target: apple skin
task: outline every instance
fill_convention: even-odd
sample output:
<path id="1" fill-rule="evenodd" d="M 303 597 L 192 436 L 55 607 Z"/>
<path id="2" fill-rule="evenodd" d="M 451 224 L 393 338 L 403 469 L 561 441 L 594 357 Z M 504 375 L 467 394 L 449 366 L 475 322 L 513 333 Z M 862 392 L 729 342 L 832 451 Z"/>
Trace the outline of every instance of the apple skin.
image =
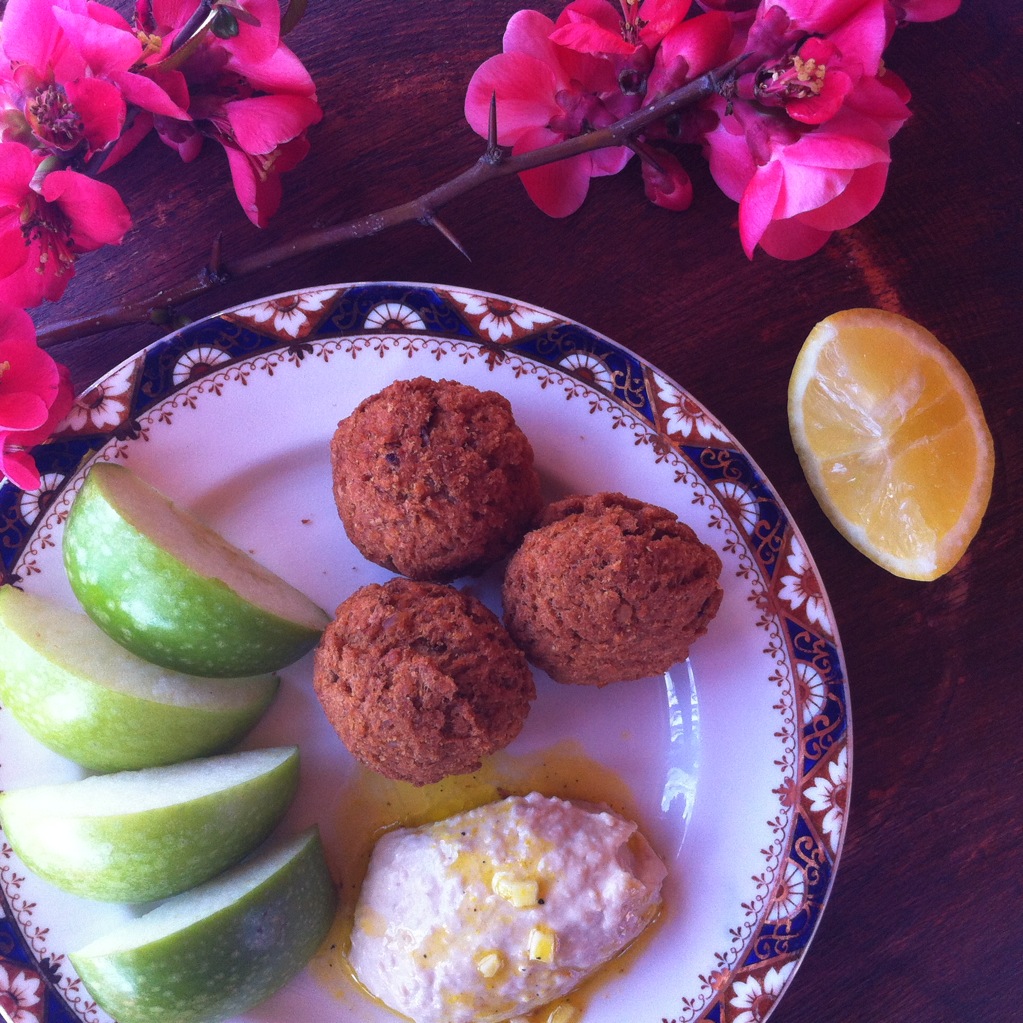
<path id="1" fill-rule="evenodd" d="M 120 1023 L 216 1023 L 246 1011 L 278 990 L 306 965 L 329 932 L 337 905 L 337 895 L 323 853 L 315 827 L 270 850 L 266 850 L 203 886 L 179 896 L 68 957 L 93 998 Z"/>
<path id="2" fill-rule="evenodd" d="M 315 646 L 330 617 L 313 602 L 120 465 L 99 462 L 91 468 L 69 512 L 61 547 L 70 585 L 87 614 L 116 641 L 144 659 L 186 673 L 204 676 L 233 677 L 274 671 L 297 660 Z M 285 610 L 281 613 L 242 594 L 248 586 Z"/>
<path id="3" fill-rule="evenodd" d="M 279 678 L 271 674 L 229 680 L 200 678 L 155 667 L 119 646 L 86 616 L 39 596 L 4 585 L 0 591 L 0 700 L 19 724 L 44 746 L 90 770 L 104 772 L 149 767 L 217 753 L 236 744 L 264 714 L 278 692 Z"/>
<path id="4" fill-rule="evenodd" d="M 8 842 L 29 869 L 61 889 L 83 898 L 130 903 L 147 902 L 180 893 L 210 878 L 235 863 L 266 839 L 285 813 L 298 787 L 299 755 L 297 746 L 226 754 L 162 767 L 92 777 L 57 785 L 34 786 L 0 793 L 0 819 Z"/>

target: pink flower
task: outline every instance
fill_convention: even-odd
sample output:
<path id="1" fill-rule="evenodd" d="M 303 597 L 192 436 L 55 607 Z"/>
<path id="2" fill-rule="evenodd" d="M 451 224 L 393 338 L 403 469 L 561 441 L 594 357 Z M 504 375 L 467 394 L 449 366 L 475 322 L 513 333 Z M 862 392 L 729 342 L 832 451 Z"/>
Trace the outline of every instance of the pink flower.
<path id="1" fill-rule="evenodd" d="M 28 449 L 45 440 L 70 409 L 73 397 L 70 375 L 66 367 L 58 364 L 44 351 L 37 346 L 32 321 L 23 310 L 0 306 L 0 477 L 7 476 L 20 489 L 33 490 L 40 485 L 39 471 Z"/>
<path id="2" fill-rule="evenodd" d="M 735 102 L 729 115 L 722 100 L 717 102 L 721 118 L 717 128 L 708 134 L 705 146 L 713 176 L 724 192 L 739 203 L 739 229 L 744 250 L 750 259 L 757 245 L 778 258 L 798 259 L 819 250 L 834 231 L 856 223 L 874 209 L 883 194 L 890 158 L 888 141 L 908 116 L 904 86 L 890 73 L 883 79 L 863 79 L 849 95 L 840 112 L 823 124 L 806 129 L 778 114 L 756 109 L 751 103 Z"/>
<path id="3" fill-rule="evenodd" d="M 908 117 L 908 91 L 895 75 L 884 71 L 881 58 L 892 28 L 885 0 L 780 0 L 759 9 L 746 41 L 757 65 L 738 80 L 733 100 L 712 102 L 721 120 L 706 136 L 704 147 L 715 180 L 726 194 L 739 202 L 740 239 L 750 259 L 757 245 L 778 258 L 796 259 L 816 252 L 835 230 L 850 226 L 872 211 L 883 195 L 890 158 L 889 141 Z"/>
<path id="4" fill-rule="evenodd" d="M 84 159 L 111 146 L 121 136 L 129 104 L 146 111 L 177 116 L 183 115 L 183 108 L 157 83 L 137 71 L 145 54 L 142 42 L 121 15 L 105 5 L 84 0 L 58 0 L 40 4 L 37 0 L 8 0 L 0 28 L 0 47 L 10 66 L 5 76 L 7 104 L 22 115 L 24 126 L 38 145 L 65 158 L 81 155 Z"/>
<path id="5" fill-rule="evenodd" d="M 644 94 L 656 51 L 665 36 L 684 20 L 691 6 L 691 0 L 620 0 L 620 12 L 607 0 L 573 0 L 559 16 L 550 38 L 557 45 L 609 60 L 614 66 L 620 89 L 626 94 Z"/>
<path id="6" fill-rule="evenodd" d="M 509 21 L 504 37 L 504 52 L 488 59 L 473 75 L 466 94 L 465 117 L 476 132 L 487 138 L 491 100 L 496 96 L 498 144 L 512 148 L 513 153 L 525 153 L 610 124 L 638 105 L 638 97 L 625 97 L 618 87 L 614 65 L 608 60 L 551 42 L 554 22 L 538 12 L 525 10 L 516 12 Z M 522 173 L 521 178 L 531 199 L 548 215 L 562 218 L 576 211 L 584 202 L 591 177 L 618 173 L 633 154 L 625 147 L 615 147 L 577 156 Z"/>
<path id="7" fill-rule="evenodd" d="M 764 105 L 780 104 L 791 118 L 806 124 L 820 124 L 834 116 L 859 77 L 859 72 L 851 74 L 842 65 L 841 55 L 833 43 L 823 38 L 812 36 L 804 41 L 798 50 L 779 60 L 762 65 L 752 77 L 752 95 Z"/>
<path id="8" fill-rule="evenodd" d="M 552 41 L 580 52 L 601 55 L 631 56 L 637 48 L 643 47 L 652 52 L 659 46 L 664 37 L 688 15 L 692 0 L 620 0 L 620 14 L 609 0 L 573 0 L 559 16 L 556 28 L 551 37 Z"/>
<path id="9" fill-rule="evenodd" d="M 162 139 L 188 161 L 198 156 L 204 138 L 213 138 L 225 148 L 236 193 L 247 216 L 258 226 L 265 226 L 278 207 L 282 196 L 280 174 L 295 167 L 309 149 L 305 131 L 323 117 L 312 79 L 300 61 L 280 40 L 280 10 L 277 0 L 241 0 L 237 34 L 223 39 L 210 33 L 181 66 L 191 97 L 187 118 L 155 117 L 155 126 Z M 193 0 L 153 0 L 151 5 L 139 0 L 140 28 L 160 38 L 160 49 L 153 59 L 154 68 L 171 55 L 174 42 L 196 9 Z"/>
<path id="10" fill-rule="evenodd" d="M 73 273 L 76 255 L 97 249 L 107 243 L 119 243 L 131 226 L 131 217 L 114 188 L 71 170 L 53 170 L 45 174 L 44 154 L 22 144 L 0 141 L 0 301 L 24 308 L 61 297 Z"/>

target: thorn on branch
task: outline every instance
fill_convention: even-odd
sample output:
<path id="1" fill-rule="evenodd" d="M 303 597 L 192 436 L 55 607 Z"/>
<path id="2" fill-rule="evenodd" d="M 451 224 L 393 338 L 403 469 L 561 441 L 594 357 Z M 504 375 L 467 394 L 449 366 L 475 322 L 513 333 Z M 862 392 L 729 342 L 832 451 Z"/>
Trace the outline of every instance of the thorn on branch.
<path id="1" fill-rule="evenodd" d="M 657 172 L 663 174 L 665 173 L 663 165 L 658 161 L 656 148 L 645 141 L 637 138 L 632 138 L 625 143 L 639 158 L 643 163 L 647 164 Z"/>
<path id="2" fill-rule="evenodd" d="M 218 233 L 215 237 L 212 245 L 209 262 L 200 272 L 199 277 L 200 283 L 204 286 L 217 286 L 227 283 L 229 276 L 224 270 L 223 266 L 222 247 L 223 237 L 222 233 Z"/>
<path id="3" fill-rule="evenodd" d="M 497 100 L 496 93 L 492 93 L 489 111 L 487 147 L 483 158 L 485 162 L 495 165 L 502 161 L 504 152 L 498 141 Z"/>
<path id="4" fill-rule="evenodd" d="M 447 226 L 433 214 L 428 214 L 421 219 L 423 223 L 434 228 L 462 254 L 467 260 L 471 262 L 471 257 L 465 248 Z"/>
<path id="5" fill-rule="evenodd" d="M 724 98 L 730 100 L 735 97 L 737 80 L 740 74 L 740 68 L 752 54 L 749 52 L 745 52 L 721 67 L 709 73 L 716 92 Z"/>
<path id="6" fill-rule="evenodd" d="M 172 41 L 169 53 L 175 53 L 198 35 L 199 31 L 205 28 L 207 22 L 212 22 L 214 0 L 201 0 L 193 14 Z"/>
<path id="7" fill-rule="evenodd" d="M 306 0 L 291 0 L 287 7 L 286 11 L 282 16 L 280 33 L 282 37 L 291 32 L 298 24 L 306 13 Z"/>

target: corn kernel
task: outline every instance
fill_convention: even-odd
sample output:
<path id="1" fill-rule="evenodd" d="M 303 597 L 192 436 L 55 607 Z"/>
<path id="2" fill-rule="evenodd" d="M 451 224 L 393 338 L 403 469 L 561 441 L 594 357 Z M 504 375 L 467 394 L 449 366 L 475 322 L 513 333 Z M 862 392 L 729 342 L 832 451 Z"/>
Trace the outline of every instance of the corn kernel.
<path id="1" fill-rule="evenodd" d="M 539 896 L 539 885 L 537 881 L 516 878 L 507 871 L 496 871 L 493 877 L 491 886 L 494 893 L 508 901 L 517 908 L 523 908 L 537 905 Z"/>
<path id="2" fill-rule="evenodd" d="M 479 956 L 476 961 L 477 968 L 480 974 L 485 978 L 489 979 L 494 977 L 500 970 L 503 964 L 503 958 L 499 952 L 495 951 L 488 951 Z"/>
<path id="3" fill-rule="evenodd" d="M 547 928 L 537 927 L 532 929 L 529 936 L 528 949 L 529 959 L 546 963 L 552 963 L 554 958 L 556 939 L 555 934 Z"/>
<path id="4" fill-rule="evenodd" d="M 547 1018 L 546 1023 L 575 1023 L 580 1017 L 580 1013 L 578 1009 L 567 1003 L 562 1003 L 553 1009 Z"/>

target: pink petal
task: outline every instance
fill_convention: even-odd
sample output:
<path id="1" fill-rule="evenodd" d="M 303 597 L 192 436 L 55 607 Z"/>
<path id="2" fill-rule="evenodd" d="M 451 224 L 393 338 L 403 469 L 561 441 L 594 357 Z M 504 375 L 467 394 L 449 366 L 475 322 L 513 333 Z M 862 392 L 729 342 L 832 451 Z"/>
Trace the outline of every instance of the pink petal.
<path id="1" fill-rule="evenodd" d="M 160 115 L 187 120 L 188 92 L 184 77 L 177 71 L 151 78 L 145 75 L 128 72 L 114 72 L 109 76 L 120 88 L 127 102 L 144 110 Z M 173 90 L 174 94 L 173 99 L 169 90 Z"/>
<path id="2" fill-rule="evenodd" d="M 617 5 L 610 4 L 605 0 L 572 0 L 564 9 L 558 17 L 556 23 L 558 27 L 574 23 L 591 23 L 602 31 L 622 37 L 622 17 Z"/>
<path id="3" fill-rule="evenodd" d="M 303 135 L 280 146 L 275 152 L 271 170 L 260 157 L 248 154 L 231 145 L 224 145 L 236 193 L 244 211 L 252 223 L 259 227 L 265 227 L 278 208 L 282 197 L 281 174 L 295 167 L 305 156 L 309 149 L 309 143 Z"/>
<path id="4" fill-rule="evenodd" d="M 665 38 L 657 54 L 654 73 L 648 87 L 650 92 L 669 91 L 684 83 L 670 81 L 661 83 L 660 79 L 675 62 L 684 58 L 688 67 L 687 79 L 694 79 L 723 62 L 727 55 L 733 32 L 732 20 L 722 12 L 708 12 L 686 21 L 674 28 Z"/>
<path id="5" fill-rule="evenodd" d="M 11 321 L 15 333 L 11 336 L 4 335 L 0 343 L 0 363 L 8 364 L 0 378 L 0 392 L 18 392 L 33 393 L 45 400 L 48 406 L 56 393 L 58 382 L 57 365 L 51 356 L 37 345 L 33 330 L 26 335 L 25 328 L 15 319 Z"/>
<path id="6" fill-rule="evenodd" d="M 120 13 L 104 3 L 96 2 L 96 0 L 86 0 L 85 10 L 89 17 L 97 21 L 131 32 L 131 26 Z"/>
<path id="7" fill-rule="evenodd" d="M 899 0 L 896 5 L 899 9 L 902 20 L 909 22 L 926 22 L 938 20 L 949 16 L 959 10 L 961 0 Z"/>
<path id="8" fill-rule="evenodd" d="M 576 0 L 565 8 L 557 22 L 557 26 L 550 36 L 552 42 L 575 50 L 580 53 L 632 55 L 636 47 L 624 39 L 621 18 L 613 7 L 604 0 Z"/>
<path id="9" fill-rule="evenodd" d="M 321 111 L 315 101 L 298 96 L 286 95 L 270 95 L 229 102 L 225 106 L 233 135 L 242 149 L 253 154 L 269 154 L 279 145 L 296 137 L 321 117 Z"/>
<path id="10" fill-rule="evenodd" d="M 8 59 L 13 63 L 23 63 L 42 72 L 51 64 L 56 53 L 61 34 L 49 5 L 41 5 L 33 0 L 8 0 L 3 12 L 2 27 L 3 49 Z"/>
<path id="11" fill-rule="evenodd" d="M 543 212 L 552 217 L 565 217 L 577 211 L 585 199 L 590 181 L 590 160 L 585 154 L 523 172 L 520 177 L 531 199 Z M 531 151 L 558 140 L 558 136 L 546 129 L 539 128 L 524 134 L 514 148 L 514 153 Z"/>
<path id="12" fill-rule="evenodd" d="M 857 61 L 868 75 L 876 74 L 879 68 L 882 54 L 888 39 L 887 0 L 779 0 L 794 23 L 801 29 L 812 34 L 825 35 L 842 54 L 843 61 Z"/>
<path id="13" fill-rule="evenodd" d="M 15 486 L 27 491 L 35 490 L 40 486 L 41 478 L 33 458 L 26 452 L 8 449 L 7 444 L 11 442 L 5 435 L 0 434 L 0 475 L 8 477 Z"/>
<path id="14" fill-rule="evenodd" d="M 37 395 L 22 391 L 4 394 L 0 389 L 0 432 L 20 432 L 36 428 L 45 423 L 48 411 L 45 402 Z"/>
<path id="15" fill-rule="evenodd" d="M 863 128 L 843 128 L 854 115 L 859 115 L 861 119 L 869 119 L 883 134 L 886 139 L 893 138 L 909 118 L 910 112 L 908 105 L 910 94 L 903 81 L 891 71 L 886 70 L 881 79 L 862 78 L 847 98 L 840 115 L 843 119 L 839 124 L 847 134 L 856 131 L 860 134 L 867 134 Z"/>
<path id="16" fill-rule="evenodd" d="M 23 309 L 11 306 L 0 305 L 0 352 L 7 350 L 6 346 L 13 343 L 18 344 L 35 344 L 36 333 L 32 319 Z"/>
<path id="17" fill-rule="evenodd" d="M 70 170 L 61 170 L 47 174 L 42 183 L 42 195 L 48 202 L 58 202 L 71 221 L 71 237 L 79 251 L 91 251 L 105 244 L 118 244 L 131 227 L 131 217 L 120 196 L 111 186 Z"/>
<path id="18" fill-rule="evenodd" d="M 139 111 L 138 115 L 133 119 L 129 127 L 123 131 L 117 141 L 105 154 L 102 165 L 102 170 L 107 171 L 132 152 L 153 128 L 154 120 L 152 114 L 146 111 Z"/>
<path id="19" fill-rule="evenodd" d="M 692 5 L 691 0 L 643 0 L 639 13 L 642 24 L 640 31 L 640 40 L 653 51 L 675 27 L 681 24 L 686 17 Z"/>
<path id="20" fill-rule="evenodd" d="M 465 115 L 473 130 L 487 138 L 491 100 L 496 94 L 498 141 L 501 146 L 514 145 L 525 132 L 547 124 L 562 112 L 554 98 L 558 85 L 555 75 L 549 65 L 533 56 L 517 52 L 497 55 L 488 59 L 473 75 L 466 94 Z"/>
<path id="21" fill-rule="evenodd" d="M 858 222 L 875 208 L 882 198 L 888 174 L 888 163 L 881 162 L 854 172 L 845 189 L 831 201 L 816 209 L 812 209 L 800 214 L 798 219 L 805 225 L 827 232 L 843 229 Z"/>
<path id="22" fill-rule="evenodd" d="M 558 64 L 557 49 L 549 38 L 555 27 L 551 19 L 533 10 L 519 10 L 512 15 L 507 24 L 503 39 L 503 50 L 505 54 L 516 53 L 527 54 L 553 67 Z"/>
<path id="23" fill-rule="evenodd" d="M 252 223 L 259 227 L 266 227 L 270 219 L 279 206 L 282 196 L 282 189 L 279 174 L 261 175 L 247 154 L 232 147 L 225 147 L 236 194 L 244 211 Z"/>
<path id="24" fill-rule="evenodd" d="M 0 141 L 0 206 L 19 207 L 24 206 L 29 194 L 29 184 L 42 157 L 21 143 L 12 141 Z"/>
<path id="25" fill-rule="evenodd" d="M 241 6 L 259 22 L 258 26 L 251 25 L 244 21 L 239 20 L 239 32 L 237 36 L 226 42 L 225 47 L 232 52 L 234 66 L 241 68 L 247 65 L 255 65 L 270 59 L 280 42 L 280 6 L 278 0 L 244 0 Z"/>
<path id="26" fill-rule="evenodd" d="M 153 19 L 157 29 L 166 35 L 174 35 L 187 21 L 196 8 L 195 0 L 151 0 Z"/>
<path id="27" fill-rule="evenodd" d="M 783 169 L 777 161 L 773 161 L 757 171 L 747 186 L 740 201 L 739 214 L 740 239 L 747 257 L 752 258 L 755 249 L 774 217 L 779 197 L 782 191 L 784 174 Z"/>
<path id="28" fill-rule="evenodd" d="M 25 308 L 35 307 L 45 300 L 56 301 L 60 299 L 74 274 L 74 268 L 51 258 L 44 265 L 41 261 L 42 248 L 37 239 L 24 247 L 25 258 L 20 268 L 0 280 L 0 302 Z"/>
<path id="29" fill-rule="evenodd" d="M 69 100 L 81 117 L 89 147 L 94 151 L 101 150 L 119 137 L 126 115 L 126 106 L 120 90 L 111 83 L 99 78 L 83 78 L 66 84 L 65 90 Z"/>
<path id="30" fill-rule="evenodd" d="M 579 52 L 598 56 L 604 54 L 632 55 L 636 47 L 629 43 L 618 33 L 603 31 L 592 23 L 570 22 L 555 30 L 551 37 L 552 42 Z"/>
<path id="31" fill-rule="evenodd" d="M 723 117 L 715 128 L 706 134 L 703 149 L 716 184 L 732 201 L 739 202 L 748 184 L 756 172 L 757 168 L 740 126 L 734 117 Z"/>
<path id="32" fill-rule="evenodd" d="M 46 439 L 58 421 L 64 417 L 72 404 L 72 389 L 70 373 L 65 366 L 58 365 L 48 353 L 38 347 L 32 322 L 24 311 L 6 308 L 0 310 L 0 361 L 5 365 L 0 381 L 0 431 L 20 446 L 26 447 Z"/>
<path id="33" fill-rule="evenodd" d="M 821 207 L 842 193 L 854 175 L 851 170 L 822 167 L 803 167 L 779 159 L 776 163 L 783 168 L 783 186 L 775 208 L 775 219 L 785 219 Z"/>
<path id="34" fill-rule="evenodd" d="M 263 91 L 278 93 L 291 93 L 316 99 L 316 88 L 313 79 L 298 57 L 284 45 L 280 45 L 265 59 L 257 63 L 249 62 L 244 64 L 233 59 L 228 63 L 228 67 L 239 72 L 256 88 Z"/>
<path id="35" fill-rule="evenodd" d="M 21 270 L 28 256 L 29 251 L 17 219 L 9 217 L 0 229 L 0 281 Z"/>
<path id="36" fill-rule="evenodd" d="M 856 17 L 862 8 L 874 0 L 774 0 L 801 29 L 822 34 L 829 34 Z"/>
<path id="37" fill-rule="evenodd" d="M 534 57 L 549 68 L 557 83 L 555 89 L 568 89 L 598 93 L 617 88 L 614 66 L 609 60 L 554 44 L 549 37 L 554 28 L 554 22 L 535 11 L 522 10 L 515 13 L 509 21 L 504 35 L 503 46 L 504 54 L 519 53 Z"/>
<path id="38" fill-rule="evenodd" d="M 627 147 L 609 147 L 596 150 L 589 154 L 591 164 L 590 173 L 592 177 L 613 175 L 619 173 L 633 157 L 633 151 Z"/>
<path id="39" fill-rule="evenodd" d="M 821 130 L 807 132 L 792 144 L 784 148 L 784 160 L 787 165 L 797 165 L 812 168 L 830 168 L 851 170 L 889 159 L 887 151 L 869 141 L 847 135 L 840 135 Z"/>
<path id="40" fill-rule="evenodd" d="M 820 231 L 803 223 L 799 219 L 775 221 L 768 226 L 760 240 L 759 244 L 764 251 L 775 258 L 789 260 L 797 260 L 805 258 L 820 250 L 830 237 L 830 232 Z"/>
<path id="41" fill-rule="evenodd" d="M 26 447 L 44 442 L 50 437 L 54 430 L 66 417 L 74 402 L 74 393 L 70 371 L 67 366 L 56 364 L 58 378 L 56 390 L 50 402 L 50 407 L 46 420 L 38 429 L 20 434 L 19 439 Z"/>
<path id="42" fill-rule="evenodd" d="M 786 112 L 794 119 L 802 123 L 814 125 L 823 123 L 833 117 L 842 105 L 853 84 L 849 76 L 839 69 L 828 69 L 825 75 L 821 91 L 818 95 L 798 100 L 791 101 L 786 104 Z"/>
<path id="43" fill-rule="evenodd" d="M 114 71 L 122 71 L 131 67 L 142 56 L 142 48 L 139 40 L 126 24 L 122 27 L 102 22 L 90 16 L 76 13 L 53 6 L 53 18 L 66 35 L 68 41 L 81 56 L 92 74 L 101 75 Z"/>
<path id="44" fill-rule="evenodd" d="M 645 160 L 642 165 L 642 173 L 645 195 L 654 204 L 673 211 L 682 211 L 688 209 L 693 200 L 693 186 L 688 174 L 674 155 L 659 150 L 656 154 L 657 168 Z"/>

